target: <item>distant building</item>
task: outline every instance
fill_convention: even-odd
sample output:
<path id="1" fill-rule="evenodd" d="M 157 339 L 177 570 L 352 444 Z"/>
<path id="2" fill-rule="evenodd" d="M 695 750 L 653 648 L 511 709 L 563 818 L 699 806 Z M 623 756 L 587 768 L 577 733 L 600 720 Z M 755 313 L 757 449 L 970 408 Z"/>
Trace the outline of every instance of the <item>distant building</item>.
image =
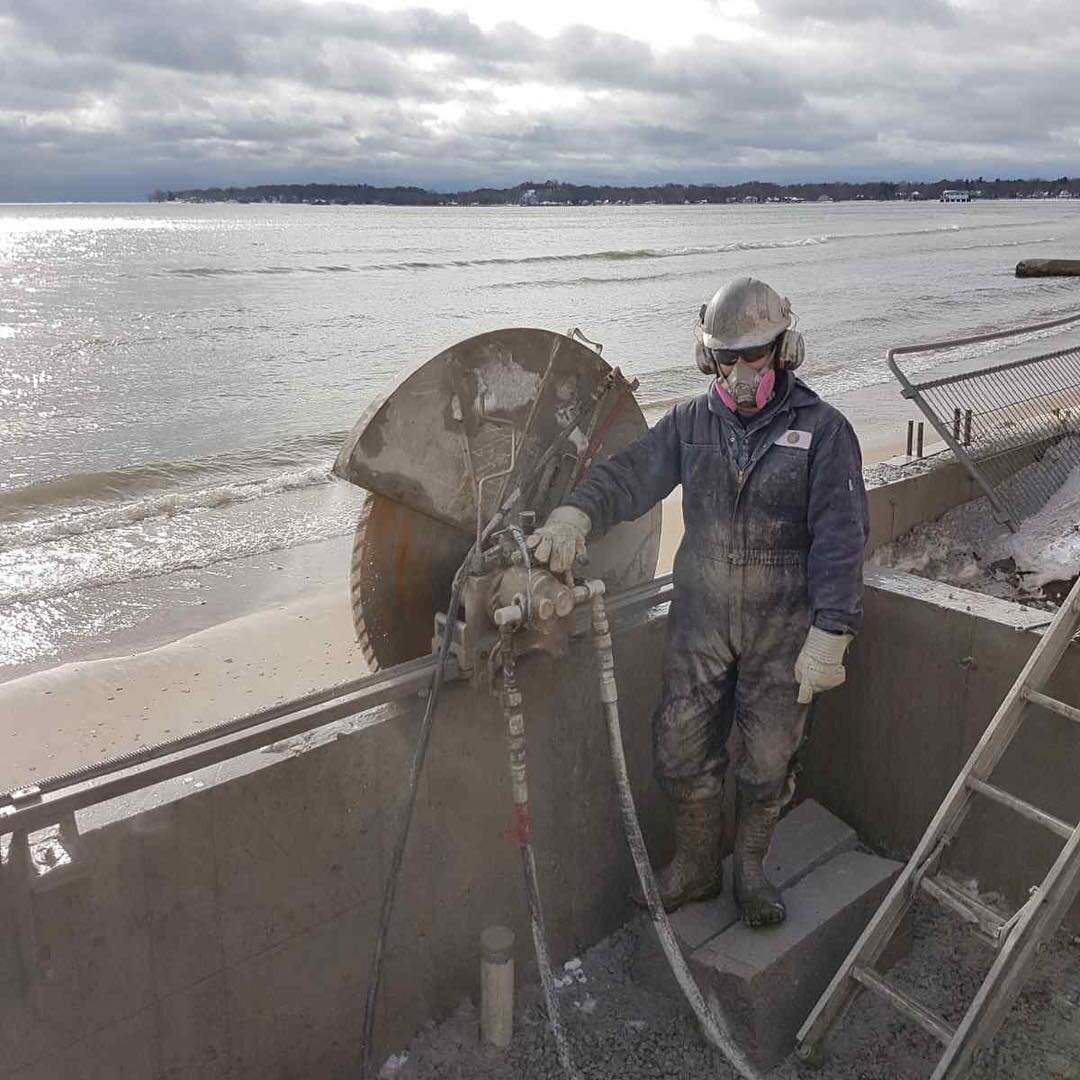
<path id="1" fill-rule="evenodd" d="M 823 194 L 818 196 L 816 201 L 820 203 L 830 203 L 834 201 L 832 197 L 826 194 Z"/>
<path id="2" fill-rule="evenodd" d="M 940 201 L 944 203 L 966 203 L 971 201 L 970 193 L 965 190 L 949 189 L 945 189 L 940 196 Z"/>

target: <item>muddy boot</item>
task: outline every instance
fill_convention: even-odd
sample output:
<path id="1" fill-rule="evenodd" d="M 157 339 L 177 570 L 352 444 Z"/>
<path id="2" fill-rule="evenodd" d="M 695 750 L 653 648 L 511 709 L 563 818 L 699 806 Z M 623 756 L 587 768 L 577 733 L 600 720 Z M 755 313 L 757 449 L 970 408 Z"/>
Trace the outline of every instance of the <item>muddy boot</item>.
<path id="1" fill-rule="evenodd" d="M 673 859 L 656 874 L 657 884 L 665 911 L 672 912 L 688 902 L 708 899 L 718 895 L 722 888 L 722 867 L 721 850 L 724 814 L 722 796 L 703 800 L 681 801 L 675 804 L 676 849 Z M 640 906 L 646 906 L 640 887 L 635 885 L 633 899 Z"/>
<path id="2" fill-rule="evenodd" d="M 779 924 L 786 918 L 786 911 L 780 893 L 766 878 L 762 864 L 780 815 L 781 803 L 755 801 L 739 794 L 734 855 L 734 896 L 744 922 L 751 927 L 761 927 Z"/>

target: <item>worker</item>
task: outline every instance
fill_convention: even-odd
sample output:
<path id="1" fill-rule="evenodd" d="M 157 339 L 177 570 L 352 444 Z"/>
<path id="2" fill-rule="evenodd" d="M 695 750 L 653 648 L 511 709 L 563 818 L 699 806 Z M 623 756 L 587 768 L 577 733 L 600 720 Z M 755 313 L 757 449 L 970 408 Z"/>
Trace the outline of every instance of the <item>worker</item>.
<path id="1" fill-rule="evenodd" d="M 726 283 L 700 310 L 695 331 L 696 365 L 712 379 L 707 392 L 678 405 L 635 443 L 592 467 L 567 500 L 528 538 L 536 561 L 563 572 L 585 551 L 586 538 L 643 515 L 681 483 L 684 532 L 673 566 L 674 583 L 661 703 L 653 718 L 653 747 L 658 783 L 674 805 L 676 847 L 673 859 L 656 876 L 666 910 L 719 894 L 722 886 L 723 785 L 728 763 L 726 745 L 733 720 L 742 732 L 743 752 L 736 768 L 736 821 L 733 892 L 744 922 L 754 927 L 778 924 L 786 915 L 783 899 L 764 873 L 763 861 L 782 810 L 794 793 L 792 762 L 801 744 L 812 697 L 845 681 L 844 653 L 860 625 L 863 550 L 867 536 L 867 511 L 859 444 L 848 421 L 794 375 L 805 349 L 788 301 L 761 280 L 743 276 Z"/>

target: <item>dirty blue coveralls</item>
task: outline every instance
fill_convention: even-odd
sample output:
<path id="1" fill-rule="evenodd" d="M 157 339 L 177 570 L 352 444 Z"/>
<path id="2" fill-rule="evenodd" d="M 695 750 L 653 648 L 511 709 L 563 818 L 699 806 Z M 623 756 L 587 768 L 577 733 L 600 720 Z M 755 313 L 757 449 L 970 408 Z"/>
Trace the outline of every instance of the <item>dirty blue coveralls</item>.
<path id="1" fill-rule="evenodd" d="M 663 790 L 676 801 L 719 797 L 728 761 L 725 746 L 734 719 L 743 734 L 744 752 L 736 772 L 737 787 L 752 801 L 783 802 L 791 797 L 790 766 L 802 739 L 809 706 L 798 705 L 794 665 L 811 623 L 826 631 L 855 634 L 861 622 L 862 561 L 868 523 L 859 444 L 848 421 L 789 372 L 778 372 L 775 396 L 760 413 L 742 420 L 725 407 L 713 390 L 677 406 L 635 443 L 592 468 L 567 501 L 590 516 L 594 535 L 643 514 L 681 482 L 685 533 L 674 562 L 674 584 L 661 705 L 653 717 L 654 767 Z"/>

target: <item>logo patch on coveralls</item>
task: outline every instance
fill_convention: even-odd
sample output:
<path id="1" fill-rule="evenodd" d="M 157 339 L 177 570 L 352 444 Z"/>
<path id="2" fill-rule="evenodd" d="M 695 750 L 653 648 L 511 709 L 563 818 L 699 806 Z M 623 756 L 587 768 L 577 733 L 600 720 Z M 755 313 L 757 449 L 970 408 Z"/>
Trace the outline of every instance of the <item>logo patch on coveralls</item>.
<path id="1" fill-rule="evenodd" d="M 808 450 L 811 445 L 812 433 L 809 431 L 794 429 L 789 429 L 783 433 L 775 440 L 774 445 L 783 446 L 796 449 Z"/>

